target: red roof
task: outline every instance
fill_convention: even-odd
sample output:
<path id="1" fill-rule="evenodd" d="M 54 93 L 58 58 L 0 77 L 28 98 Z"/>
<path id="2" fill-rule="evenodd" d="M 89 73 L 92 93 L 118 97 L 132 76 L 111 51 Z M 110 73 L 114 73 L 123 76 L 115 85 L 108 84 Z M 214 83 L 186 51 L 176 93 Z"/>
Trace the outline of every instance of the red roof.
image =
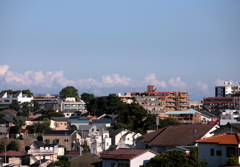
<path id="1" fill-rule="evenodd" d="M 6 111 L 14 113 L 18 113 L 18 112 L 12 109 L 6 109 L 2 111 Z"/>
<path id="2" fill-rule="evenodd" d="M 236 145 L 240 144 L 239 142 L 240 134 L 240 133 L 225 133 L 223 134 L 217 135 L 210 137 L 198 140 L 196 140 L 196 142 L 201 143 L 215 143 L 219 144 L 232 145 L 232 144 Z"/>
<path id="3" fill-rule="evenodd" d="M 4 155 L 8 156 L 12 156 L 19 157 L 27 155 L 25 154 L 20 152 L 9 150 L 9 151 L 1 153 L 0 152 L 0 156 L 6 156 Z"/>
<path id="4" fill-rule="evenodd" d="M 234 99 L 234 97 L 206 97 L 203 99 Z"/>
<path id="5" fill-rule="evenodd" d="M 130 160 L 143 154 L 147 152 L 151 152 L 157 155 L 158 153 L 155 152 L 149 149 L 127 149 L 122 148 L 115 150 L 109 153 L 103 154 L 102 153 L 100 159 L 126 159 Z"/>

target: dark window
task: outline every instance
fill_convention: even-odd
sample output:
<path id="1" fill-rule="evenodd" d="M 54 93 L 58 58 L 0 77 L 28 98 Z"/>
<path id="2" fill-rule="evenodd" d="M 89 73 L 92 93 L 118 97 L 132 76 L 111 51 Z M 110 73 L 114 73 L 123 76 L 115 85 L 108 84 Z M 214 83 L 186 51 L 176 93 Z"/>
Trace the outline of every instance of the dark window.
<path id="1" fill-rule="evenodd" d="M 222 155 L 222 151 L 221 150 L 217 150 L 216 153 L 217 156 L 221 156 Z"/>
<path id="2" fill-rule="evenodd" d="M 212 147 L 210 150 L 210 155 L 213 156 L 214 156 L 214 149 Z"/>
<path id="3" fill-rule="evenodd" d="M 50 142 L 49 138 L 48 140 L 47 138 L 45 141 L 46 144 L 49 144 Z"/>
<path id="4" fill-rule="evenodd" d="M 227 147 L 226 150 L 227 148 L 226 153 L 227 151 L 227 156 L 229 157 L 236 156 L 236 148 L 234 147 Z"/>
<path id="5" fill-rule="evenodd" d="M 68 142 L 68 139 L 64 139 L 64 142 Z"/>

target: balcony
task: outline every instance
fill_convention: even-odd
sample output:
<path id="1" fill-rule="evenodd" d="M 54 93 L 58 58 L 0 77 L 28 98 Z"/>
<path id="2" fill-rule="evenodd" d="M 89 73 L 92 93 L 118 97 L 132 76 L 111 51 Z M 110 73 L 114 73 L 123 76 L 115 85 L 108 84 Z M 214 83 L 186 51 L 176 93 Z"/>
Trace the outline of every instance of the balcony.
<path id="1" fill-rule="evenodd" d="M 30 149 L 29 151 L 28 149 L 28 154 L 51 154 L 58 153 L 58 149 L 48 150 L 33 149 L 32 149 Z"/>

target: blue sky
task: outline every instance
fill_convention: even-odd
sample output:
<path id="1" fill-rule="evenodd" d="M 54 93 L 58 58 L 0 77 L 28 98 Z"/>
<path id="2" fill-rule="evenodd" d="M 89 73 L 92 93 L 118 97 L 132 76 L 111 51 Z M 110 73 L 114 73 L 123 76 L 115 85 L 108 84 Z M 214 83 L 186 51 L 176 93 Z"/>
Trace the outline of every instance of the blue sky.
<path id="1" fill-rule="evenodd" d="M 194 1 L 190 0 L 155 0 L 147 1 L 135 0 L 129 1 L 125 0 L 119 1 L 84 1 L 38 0 L 34 1 L 26 0 L 21 1 L 13 0 L 0 0 L 0 90 L 10 89 L 15 90 L 30 89 L 34 94 L 45 93 L 59 93 L 61 89 L 69 85 L 73 85 L 79 90 L 79 94 L 84 92 L 93 93 L 98 96 L 113 93 L 122 93 L 138 91 L 145 91 L 148 84 L 153 84 L 157 87 L 157 91 L 188 91 L 190 95 L 190 100 L 200 100 L 204 97 L 214 96 L 214 86 L 223 85 L 223 81 L 229 81 L 236 85 L 239 81 L 240 64 L 240 0 L 234 0 L 199 0 Z"/>

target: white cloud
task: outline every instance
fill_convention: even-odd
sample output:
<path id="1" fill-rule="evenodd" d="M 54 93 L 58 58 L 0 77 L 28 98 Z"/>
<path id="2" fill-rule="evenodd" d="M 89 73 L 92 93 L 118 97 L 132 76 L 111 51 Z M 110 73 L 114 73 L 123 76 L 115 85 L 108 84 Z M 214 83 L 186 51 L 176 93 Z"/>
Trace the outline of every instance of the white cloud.
<path id="1" fill-rule="evenodd" d="M 238 83 L 232 80 L 227 80 L 217 79 L 215 83 L 216 86 L 224 86 L 224 83 L 227 82 L 231 83 L 231 85 L 238 85 Z"/>
<path id="2" fill-rule="evenodd" d="M 110 76 L 102 76 L 102 84 L 105 85 L 110 86 L 121 85 L 126 86 L 130 85 L 132 80 L 131 79 L 131 78 L 124 77 L 120 77 L 119 74 L 113 74 Z"/>
<path id="3" fill-rule="evenodd" d="M 151 73 L 153 74 L 150 74 L 146 76 L 145 77 L 144 79 L 145 83 L 143 84 L 147 85 L 152 84 L 156 86 L 156 87 L 160 87 L 165 88 L 167 87 L 167 85 L 165 81 L 158 81 L 156 78 L 155 74 Z"/>
<path id="4" fill-rule="evenodd" d="M 205 83 L 198 81 L 197 84 L 198 88 L 203 92 L 206 94 L 210 94 L 209 93 L 208 85 Z"/>
<path id="5" fill-rule="evenodd" d="M 170 78 L 169 83 L 173 88 L 182 89 L 182 90 L 187 88 L 187 84 L 180 80 L 182 79 L 179 77 L 175 77 L 177 78 Z"/>
<path id="6" fill-rule="evenodd" d="M 4 75 L 8 70 L 9 66 L 7 65 L 0 65 L 0 75 Z"/>

